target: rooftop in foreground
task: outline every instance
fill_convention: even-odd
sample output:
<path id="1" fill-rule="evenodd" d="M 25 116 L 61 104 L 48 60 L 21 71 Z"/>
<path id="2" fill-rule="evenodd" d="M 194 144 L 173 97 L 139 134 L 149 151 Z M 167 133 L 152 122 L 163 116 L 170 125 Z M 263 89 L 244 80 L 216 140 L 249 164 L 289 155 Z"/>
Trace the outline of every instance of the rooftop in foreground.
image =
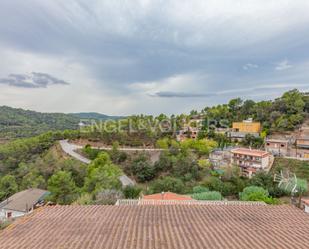
<path id="1" fill-rule="evenodd" d="M 157 248 L 181 249 L 188 248 L 194 249 L 201 248 L 231 248 L 235 249 L 242 248 L 308 248 L 309 240 L 309 216 L 301 211 L 291 206 L 225 205 L 162 205 L 160 206 L 63 206 L 47 207 L 37 211 L 29 216 L 17 221 L 0 233 L 0 248 L 10 249 L 21 248 L 51 249 L 56 248 L 94 248 L 98 249 L 105 248 L 136 248 L 140 249 Z"/>

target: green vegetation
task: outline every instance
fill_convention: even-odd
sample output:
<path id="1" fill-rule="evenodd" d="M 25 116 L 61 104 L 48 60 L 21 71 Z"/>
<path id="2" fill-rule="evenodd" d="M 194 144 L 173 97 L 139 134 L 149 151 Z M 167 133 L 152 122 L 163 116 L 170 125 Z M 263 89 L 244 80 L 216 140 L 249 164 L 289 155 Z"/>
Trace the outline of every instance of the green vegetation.
<path id="1" fill-rule="evenodd" d="M 10 138 L 29 137 L 41 134 L 50 131 L 58 131 L 78 129 L 79 118 L 71 115 L 59 113 L 42 113 L 20 109 L 17 109 L 5 106 L 0 106 L 0 138 Z"/>
<path id="2" fill-rule="evenodd" d="M 122 173 L 118 166 L 114 165 L 111 161 L 109 155 L 106 153 L 100 153 L 96 159 L 92 161 L 87 170 L 87 175 L 85 179 L 84 190 L 85 192 L 90 193 L 96 194 L 105 189 L 120 189 L 121 185 L 118 178 Z"/>
<path id="3" fill-rule="evenodd" d="M 4 199 L 9 197 L 13 194 L 17 192 L 18 188 L 16 181 L 14 176 L 10 175 L 6 175 L 0 179 L 0 199 Z"/>
<path id="4" fill-rule="evenodd" d="M 263 129 L 267 134 L 274 131 L 282 131 L 293 130 L 303 122 L 308 115 L 309 98 L 307 94 L 299 92 L 298 90 L 294 89 L 283 94 L 282 97 L 278 98 L 273 101 L 265 101 L 255 102 L 251 100 L 247 100 L 243 101 L 242 99 L 238 98 L 230 100 L 229 103 L 212 107 L 206 107 L 203 111 L 209 120 L 214 120 L 214 127 L 219 127 L 226 126 L 230 127 L 232 122 L 246 119 L 250 117 L 256 121 L 260 121 L 262 123 Z"/>
<path id="5" fill-rule="evenodd" d="M 268 191 L 261 187 L 255 186 L 248 186 L 250 187 L 246 187 L 239 195 L 240 195 L 240 200 L 245 201 L 262 201 L 268 204 L 278 204 L 278 200 L 271 197 L 269 195 Z"/>
<path id="6" fill-rule="evenodd" d="M 200 200 L 222 200 L 222 196 L 220 192 L 214 191 L 207 191 L 209 192 L 204 192 L 192 194 L 191 196 L 193 199 Z"/>
<path id="7" fill-rule="evenodd" d="M 193 187 L 193 193 L 195 194 L 199 193 L 208 192 L 209 190 L 209 189 L 203 186 L 198 185 L 198 186 Z"/>
<path id="8" fill-rule="evenodd" d="M 52 201 L 59 204 L 70 204 L 76 197 L 77 192 L 77 188 L 70 172 L 63 171 L 59 171 L 52 175 L 51 177 L 48 181 L 48 190 L 51 192 L 50 199 Z"/>
<path id="9" fill-rule="evenodd" d="M 125 197 L 127 199 L 137 199 L 139 197 L 142 190 L 140 187 L 132 186 L 128 186 L 123 189 L 124 198 Z"/>
<path id="10" fill-rule="evenodd" d="M 179 143 L 175 139 L 175 131 L 199 112 L 193 111 L 188 115 L 171 116 L 173 127 L 158 124 L 169 118 L 162 114 L 156 117 L 142 115 L 129 117 L 116 123 L 104 122 L 105 130 L 97 126 L 87 127 L 82 132 L 75 130 L 60 131 L 66 129 L 75 129 L 80 117 L 90 117 L 86 115 L 45 114 L 4 107 L 0 107 L 0 136 L 11 138 L 41 134 L 33 137 L 18 139 L 0 145 L 0 201 L 17 191 L 33 187 L 48 189 L 51 193 L 50 199 L 55 202 L 61 204 L 77 203 L 82 204 L 113 204 L 117 198 L 138 198 L 142 192 L 147 193 L 157 193 L 170 191 L 182 194 L 192 194 L 193 198 L 201 200 L 220 200 L 224 198 L 258 201 L 264 201 L 268 203 L 277 203 L 276 199 L 287 194 L 274 183 L 272 174 L 284 168 L 288 168 L 304 181 L 309 179 L 309 162 L 276 158 L 273 171 L 269 174 L 259 173 L 250 180 L 240 176 L 238 167 L 229 167 L 219 170 L 213 167 L 208 158 L 210 152 L 215 148 L 222 148 L 233 143 L 223 134 L 215 134 L 213 129 L 209 129 L 206 122 L 197 140 L 188 139 Z M 229 126 L 234 121 L 238 121 L 251 117 L 263 125 L 263 136 L 274 131 L 284 131 L 291 130 L 299 125 L 308 117 L 309 97 L 303 93 L 293 90 L 286 93 L 281 97 L 273 101 L 256 102 L 249 100 L 233 99 L 227 104 L 204 109 L 201 114 L 206 115 L 208 121 L 215 121 L 211 128 Z M 91 165 L 86 165 L 62 154 L 57 142 L 61 139 L 86 139 L 90 142 L 100 142 L 107 145 L 112 145 L 113 149 L 109 151 L 93 150 L 89 145 L 82 149 L 81 153 L 92 160 Z M 155 147 L 165 149 L 157 158 L 151 153 L 130 152 L 126 153 L 119 150 L 119 146 L 146 147 Z M 139 186 L 122 188 L 118 177 L 124 173 L 135 179 Z M 247 136 L 242 143 L 246 146 L 259 147 L 263 144 L 263 139 Z M 301 182 L 302 192 L 307 192 L 306 181 Z M 120 122 L 123 130 L 114 129 Z M 98 118 L 97 114 L 90 115 Z M 40 134 L 45 131 L 50 132 Z M 164 130 L 165 126 L 169 129 Z"/>
<path id="11" fill-rule="evenodd" d="M 183 181 L 180 179 L 167 176 L 168 177 L 161 178 L 156 180 L 150 184 L 150 193 L 154 193 L 169 192 L 167 191 L 178 193 L 184 193 L 185 191 L 185 187 Z"/>
<path id="12" fill-rule="evenodd" d="M 273 165 L 272 169 L 273 173 L 280 173 L 281 170 L 288 170 L 292 173 L 295 173 L 298 178 L 302 178 L 308 180 L 309 182 L 309 163 L 308 161 L 304 161 L 292 159 L 280 158 L 276 158 Z"/>

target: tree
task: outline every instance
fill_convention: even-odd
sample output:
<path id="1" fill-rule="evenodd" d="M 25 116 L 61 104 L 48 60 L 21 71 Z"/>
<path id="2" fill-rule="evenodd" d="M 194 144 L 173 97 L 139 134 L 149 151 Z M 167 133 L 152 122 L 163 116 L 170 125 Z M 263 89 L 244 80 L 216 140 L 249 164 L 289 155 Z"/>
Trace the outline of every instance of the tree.
<path id="1" fill-rule="evenodd" d="M 194 199 L 199 200 L 222 200 L 222 196 L 220 192 L 214 191 L 210 191 L 208 192 L 196 193 L 190 196 Z"/>
<path id="2" fill-rule="evenodd" d="M 212 176 L 207 178 L 206 179 L 203 183 L 204 186 L 208 188 L 212 191 L 215 191 L 222 192 L 223 188 L 223 182 L 217 177 Z"/>
<path id="3" fill-rule="evenodd" d="M 46 187 L 46 183 L 44 178 L 36 172 L 30 172 L 24 176 L 22 180 L 21 187 L 21 189 L 36 188 L 45 189 Z"/>
<path id="4" fill-rule="evenodd" d="M 242 99 L 238 98 L 236 98 L 231 100 L 230 100 L 228 104 L 229 109 L 234 113 L 240 108 L 243 102 Z"/>
<path id="5" fill-rule="evenodd" d="M 57 171 L 48 181 L 48 190 L 51 192 L 50 199 L 55 202 L 59 204 L 69 204 L 73 202 L 77 197 L 77 195 L 78 191 L 74 181 L 70 172 L 62 171 Z"/>
<path id="6" fill-rule="evenodd" d="M 261 187 L 269 191 L 270 196 L 275 197 L 280 197 L 285 195 L 286 193 L 287 192 L 282 189 L 281 190 L 273 180 L 273 175 L 269 173 L 266 173 L 262 171 L 260 172 L 259 172 L 254 176 L 250 180 L 250 185 L 257 186 Z"/>
<path id="7" fill-rule="evenodd" d="M 264 139 L 260 137 L 256 137 L 250 134 L 246 134 L 244 139 L 243 139 L 241 143 L 243 146 L 250 147 L 248 146 L 255 148 L 260 148 L 263 144 L 264 143 Z"/>
<path id="8" fill-rule="evenodd" d="M 134 186 L 128 186 L 123 189 L 123 193 L 126 199 L 137 199 L 139 197 L 142 190 L 140 187 Z"/>
<path id="9" fill-rule="evenodd" d="M 167 176 L 168 177 L 161 178 L 157 180 L 156 180 L 150 185 L 150 189 L 152 193 L 158 193 L 170 191 L 171 192 L 179 193 L 183 193 L 185 187 L 181 179 Z"/>
<path id="10" fill-rule="evenodd" d="M 119 176 L 121 176 L 122 172 L 118 166 L 113 164 L 108 154 L 104 152 L 100 153 L 96 159 L 92 161 L 88 168 L 87 177 L 86 175 L 85 181 L 84 190 L 89 193 L 93 192 L 96 193 L 101 191 L 105 189 L 117 189 L 121 187 L 120 185 Z"/>
<path id="11" fill-rule="evenodd" d="M 149 162 L 145 161 L 135 161 L 131 166 L 133 174 L 136 176 L 138 181 L 141 182 L 146 182 L 152 180 L 155 176 L 155 172 L 154 168 Z"/>
<path id="12" fill-rule="evenodd" d="M 147 159 L 145 159 L 142 157 L 143 158 L 138 158 L 136 161 L 135 159 L 131 165 L 131 167 L 132 173 L 136 176 L 138 181 L 140 182 L 144 182 L 152 180 L 155 176 L 155 168 L 149 163 Z"/>
<path id="13" fill-rule="evenodd" d="M 16 182 L 15 177 L 11 175 L 5 175 L 7 176 L 3 176 L 0 180 L 0 200 L 6 199 L 17 192 L 18 190 L 18 186 Z"/>

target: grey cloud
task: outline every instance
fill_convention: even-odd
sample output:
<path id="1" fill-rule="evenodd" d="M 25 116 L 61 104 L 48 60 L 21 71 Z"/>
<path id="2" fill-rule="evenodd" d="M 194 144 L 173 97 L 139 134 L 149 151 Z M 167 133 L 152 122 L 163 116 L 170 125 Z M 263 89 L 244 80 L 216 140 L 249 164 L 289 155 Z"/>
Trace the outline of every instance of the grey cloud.
<path id="1" fill-rule="evenodd" d="M 69 85 L 69 83 L 65 81 L 45 73 L 31 72 L 33 73 L 27 74 L 11 74 L 6 78 L 0 78 L 0 84 L 17 87 L 22 88 L 45 88 L 51 85 Z"/>
<path id="2" fill-rule="evenodd" d="M 155 97 L 172 98 L 198 98 L 207 97 L 211 97 L 217 95 L 214 93 L 207 93 L 203 94 L 195 93 L 188 93 L 180 92 L 160 91 L 162 92 L 157 92 L 154 94 L 153 94 L 149 96 Z"/>

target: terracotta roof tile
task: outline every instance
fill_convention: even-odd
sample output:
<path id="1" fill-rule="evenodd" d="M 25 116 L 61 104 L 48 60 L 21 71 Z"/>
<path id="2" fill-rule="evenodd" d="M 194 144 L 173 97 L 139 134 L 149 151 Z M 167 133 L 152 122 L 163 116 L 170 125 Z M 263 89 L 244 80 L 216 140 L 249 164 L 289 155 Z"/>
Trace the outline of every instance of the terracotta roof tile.
<path id="1" fill-rule="evenodd" d="M 205 248 L 231 248 L 235 249 L 250 248 L 278 248 L 282 249 L 289 248 L 307 249 L 309 242 L 309 215 L 291 206 L 219 205 L 168 205 L 164 206 L 63 206 L 47 207 L 15 222 L 9 227 L 0 233 L 0 249 L 13 249 L 19 248 L 28 249 L 39 249 L 68 248 L 72 249 L 91 248 L 99 249 L 106 248 L 132 248 L 145 249 L 154 248 L 183 249 L 188 248 L 192 249 Z"/>
<path id="2" fill-rule="evenodd" d="M 247 155 L 252 156 L 263 157 L 269 155 L 269 153 L 265 151 L 249 149 L 247 148 L 235 148 L 237 149 L 232 149 L 231 152 L 237 154 Z"/>
<path id="3" fill-rule="evenodd" d="M 169 192 L 161 192 L 163 193 L 159 193 L 150 195 L 146 195 L 142 198 L 144 199 L 149 200 L 193 200 L 190 196 L 184 195 L 180 195 L 175 193 Z"/>

